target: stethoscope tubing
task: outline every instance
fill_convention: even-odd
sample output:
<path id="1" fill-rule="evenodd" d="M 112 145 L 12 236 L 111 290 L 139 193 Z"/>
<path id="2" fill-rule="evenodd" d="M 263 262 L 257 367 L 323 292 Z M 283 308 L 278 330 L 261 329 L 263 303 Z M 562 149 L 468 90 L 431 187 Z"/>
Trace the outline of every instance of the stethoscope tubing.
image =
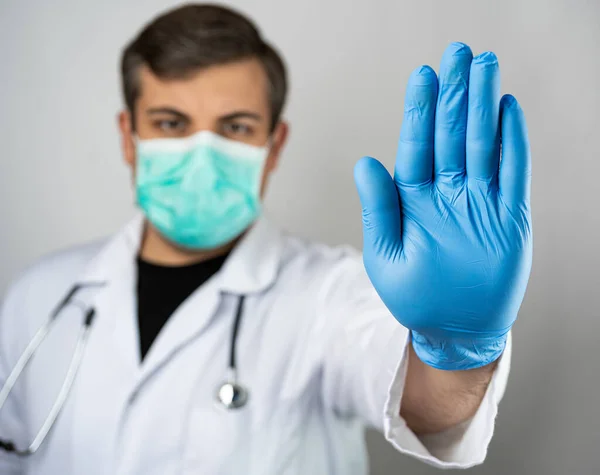
<path id="1" fill-rule="evenodd" d="M 68 371 L 58 396 L 40 430 L 35 438 L 30 445 L 27 451 L 29 453 L 35 453 L 40 447 L 50 431 L 59 415 L 69 395 L 82 361 L 89 334 L 94 313 L 93 309 L 91 309 L 86 320 L 90 320 L 90 323 L 86 323 L 81 330 Z M 91 314 L 92 318 L 88 318 Z"/>
<path id="2" fill-rule="evenodd" d="M 13 442 L 0 439 L 0 449 L 22 456 L 28 456 L 34 454 L 41 446 L 52 429 L 64 406 L 81 365 L 85 349 L 96 313 L 93 307 L 87 310 L 65 378 L 57 396 L 48 415 L 30 445 L 24 450 L 17 449 Z M 80 289 L 90 286 L 100 286 L 105 284 L 91 283 L 93 284 L 78 284 L 73 287 L 58 304 L 45 324 L 40 327 L 28 344 L 10 373 L 0 391 L 0 410 L 2 409 L 16 383 L 41 344 L 46 338 L 58 320 L 57 318 L 61 311 L 70 304 L 74 296 Z M 240 295 L 232 330 L 229 357 L 226 380 L 219 388 L 217 393 L 220 404 L 227 410 L 238 409 L 246 405 L 248 397 L 248 390 L 237 382 L 236 348 L 239 329 L 243 315 L 244 295 Z M 223 387 L 228 387 L 240 397 L 230 400 L 226 400 L 220 396 Z"/>
<path id="3" fill-rule="evenodd" d="M 45 420 L 33 440 L 27 448 L 23 450 L 18 449 L 13 442 L 0 440 L 0 448 L 20 456 L 28 456 L 34 454 L 45 440 L 62 410 L 78 373 L 91 328 L 95 315 L 95 310 L 91 308 L 86 312 L 85 317 L 65 378 L 57 396 Z M 52 313 L 48 321 L 38 329 L 19 358 L 0 391 L 0 410 L 1 410 L 18 379 L 28 365 L 38 348 L 58 321 L 57 317 L 64 308 L 68 306 L 77 292 L 84 287 L 105 285 L 95 283 L 86 285 L 76 284 L 65 296 Z"/>

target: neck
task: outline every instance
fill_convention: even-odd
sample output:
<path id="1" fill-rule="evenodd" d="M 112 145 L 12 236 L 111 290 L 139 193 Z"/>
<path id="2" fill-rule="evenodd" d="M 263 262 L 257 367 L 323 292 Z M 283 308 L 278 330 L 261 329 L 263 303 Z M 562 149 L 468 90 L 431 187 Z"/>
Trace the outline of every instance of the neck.
<path id="1" fill-rule="evenodd" d="M 159 265 L 176 267 L 189 265 L 202 262 L 225 254 L 231 251 L 240 238 L 238 238 L 218 248 L 206 250 L 193 250 L 183 249 L 174 245 L 161 236 L 159 232 L 150 224 L 146 222 L 144 228 L 144 233 L 140 250 L 140 257 L 145 261 Z"/>

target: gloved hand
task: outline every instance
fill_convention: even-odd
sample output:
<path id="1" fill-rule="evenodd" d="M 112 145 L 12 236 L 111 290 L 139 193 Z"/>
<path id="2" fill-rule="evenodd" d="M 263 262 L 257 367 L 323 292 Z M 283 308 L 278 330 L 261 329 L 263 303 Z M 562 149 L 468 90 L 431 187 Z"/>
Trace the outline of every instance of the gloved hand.
<path id="1" fill-rule="evenodd" d="M 430 67 L 424 66 L 414 71 L 408 82 L 402 126 L 393 180 L 382 163 L 366 156 L 355 165 L 355 179 L 363 209 L 364 263 L 372 284 L 385 304 L 397 320 L 411 331 L 413 348 L 422 361 L 438 369 L 459 370 L 480 367 L 495 361 L 504 349 L 508 332 L 515 321 L 526 289 L 532 261 L 532 236 L 530 206 L 530 151 L 523 112 L 513 96 L 500 97 L 500 74 L 496 56 L 489 52 L 473 58 L 470 47 L 454 42 L 444 53 L 438 78 Z"/>

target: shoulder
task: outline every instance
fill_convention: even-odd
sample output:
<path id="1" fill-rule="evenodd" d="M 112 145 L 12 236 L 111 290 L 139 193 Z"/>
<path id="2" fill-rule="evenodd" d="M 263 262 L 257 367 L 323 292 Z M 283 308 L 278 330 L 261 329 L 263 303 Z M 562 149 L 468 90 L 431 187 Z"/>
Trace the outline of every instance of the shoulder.
<path id="1" fill-rule="evenodd" d="M 74 281 L 103 246 L 105 240 L 99 240 L 49 254 L 40 259 L 20 273 L 12 282 L 7 291 L 3 303 L 3 314 L 7 312 L 7 307 L 23 309 L 31 305 L 43 305 L 46 296 L 52 300 L 56 300 L 56 295 L 64 293 L 73 285 Z"/>
<path id="2" fill-rule="evenodd" d="M 35 330 L 48 315 L 51 310 L 61 298 L 72 286 L 89 261 L 95 256 L 103 245 L 103 241 L 97 241 L 49 254 L 24 270 L 13 280 L 6 293 L 2 303 L 0 315 L 0 345 L 8 352 L 11 348 L 16 352 L 32 335 Z"/>
<path id="3" fill-rule="evenodd" d="M 9 288 L 8 295 L 17 291 L 21 288 L 43 284 L 45 287 L 53 281 L 69 281 L 75 278 L 86 266 L 99 251 L 105 243 L 104 239 L 92 242 L 83 244 L 67 249 L 54 252 L 43 257 L 36 262 L 25 269 L 13 282 Z"/>
<path id="4" fill-rule="evenodd" d="M 366 276 L 362 259 L 362 254 L 355 248 L 349 245 L 341 245 L 333 246 L 318 242 L 293 236 L 285 235 L 284 240 L 281 268 L 282 277 L 289 276 L 295 279 L 303 279 L 314 284 L 325 285 L 330 281 L 353 279 L 358 276 Z"/>

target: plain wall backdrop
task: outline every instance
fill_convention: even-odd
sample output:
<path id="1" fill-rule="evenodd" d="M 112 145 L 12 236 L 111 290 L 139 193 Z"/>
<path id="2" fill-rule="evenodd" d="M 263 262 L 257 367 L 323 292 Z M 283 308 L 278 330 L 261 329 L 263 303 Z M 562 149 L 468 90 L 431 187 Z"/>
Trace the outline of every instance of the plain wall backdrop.
<path id="1" fill-rule="evenodd" d="M 389 0 L 238 0 L 230 4 L 249 14 L 286 57 L 291 77 L 290 101 L 285 114 L 291 125 L 291 138 L 267 198 L 267 210 L 288 230 L 332 244 L 348 243 L 361 247 L 360 207 L 352 176 L 353 165 L 362 154 L 376 156 L 392 169 L 402 116 L 405 84 L 412 69 L 425 63 L 437 69 L 442 52 L 450 41 L 468 42 L 476 54 L 489 49 L 499 54 L 504 90 L 518 96 L 528 119 L 533 156 L 534 267 L 528 290 L 514 333 L 513 370 L 497 422 L 497 431 L 484 466 L 469 470 L 469 474 L 591 475 L 600 473 L 600 281 L 599 154 L 600 108 L 600 0 L 409 1 Z M 134 211 L 129 174 L 121 160 L 115 117 L 121 105 L 117 62 L 123 45 L 154 15 L 178 3 L 167 0 L 122 1 L 118 0 L 0 0 L 0 295 L 17 272 L 47 252 L 114 232 Z M 368 434 L 373 474 L 433 474 L 437 471 L 394 452 L 378 435 Z"/>

